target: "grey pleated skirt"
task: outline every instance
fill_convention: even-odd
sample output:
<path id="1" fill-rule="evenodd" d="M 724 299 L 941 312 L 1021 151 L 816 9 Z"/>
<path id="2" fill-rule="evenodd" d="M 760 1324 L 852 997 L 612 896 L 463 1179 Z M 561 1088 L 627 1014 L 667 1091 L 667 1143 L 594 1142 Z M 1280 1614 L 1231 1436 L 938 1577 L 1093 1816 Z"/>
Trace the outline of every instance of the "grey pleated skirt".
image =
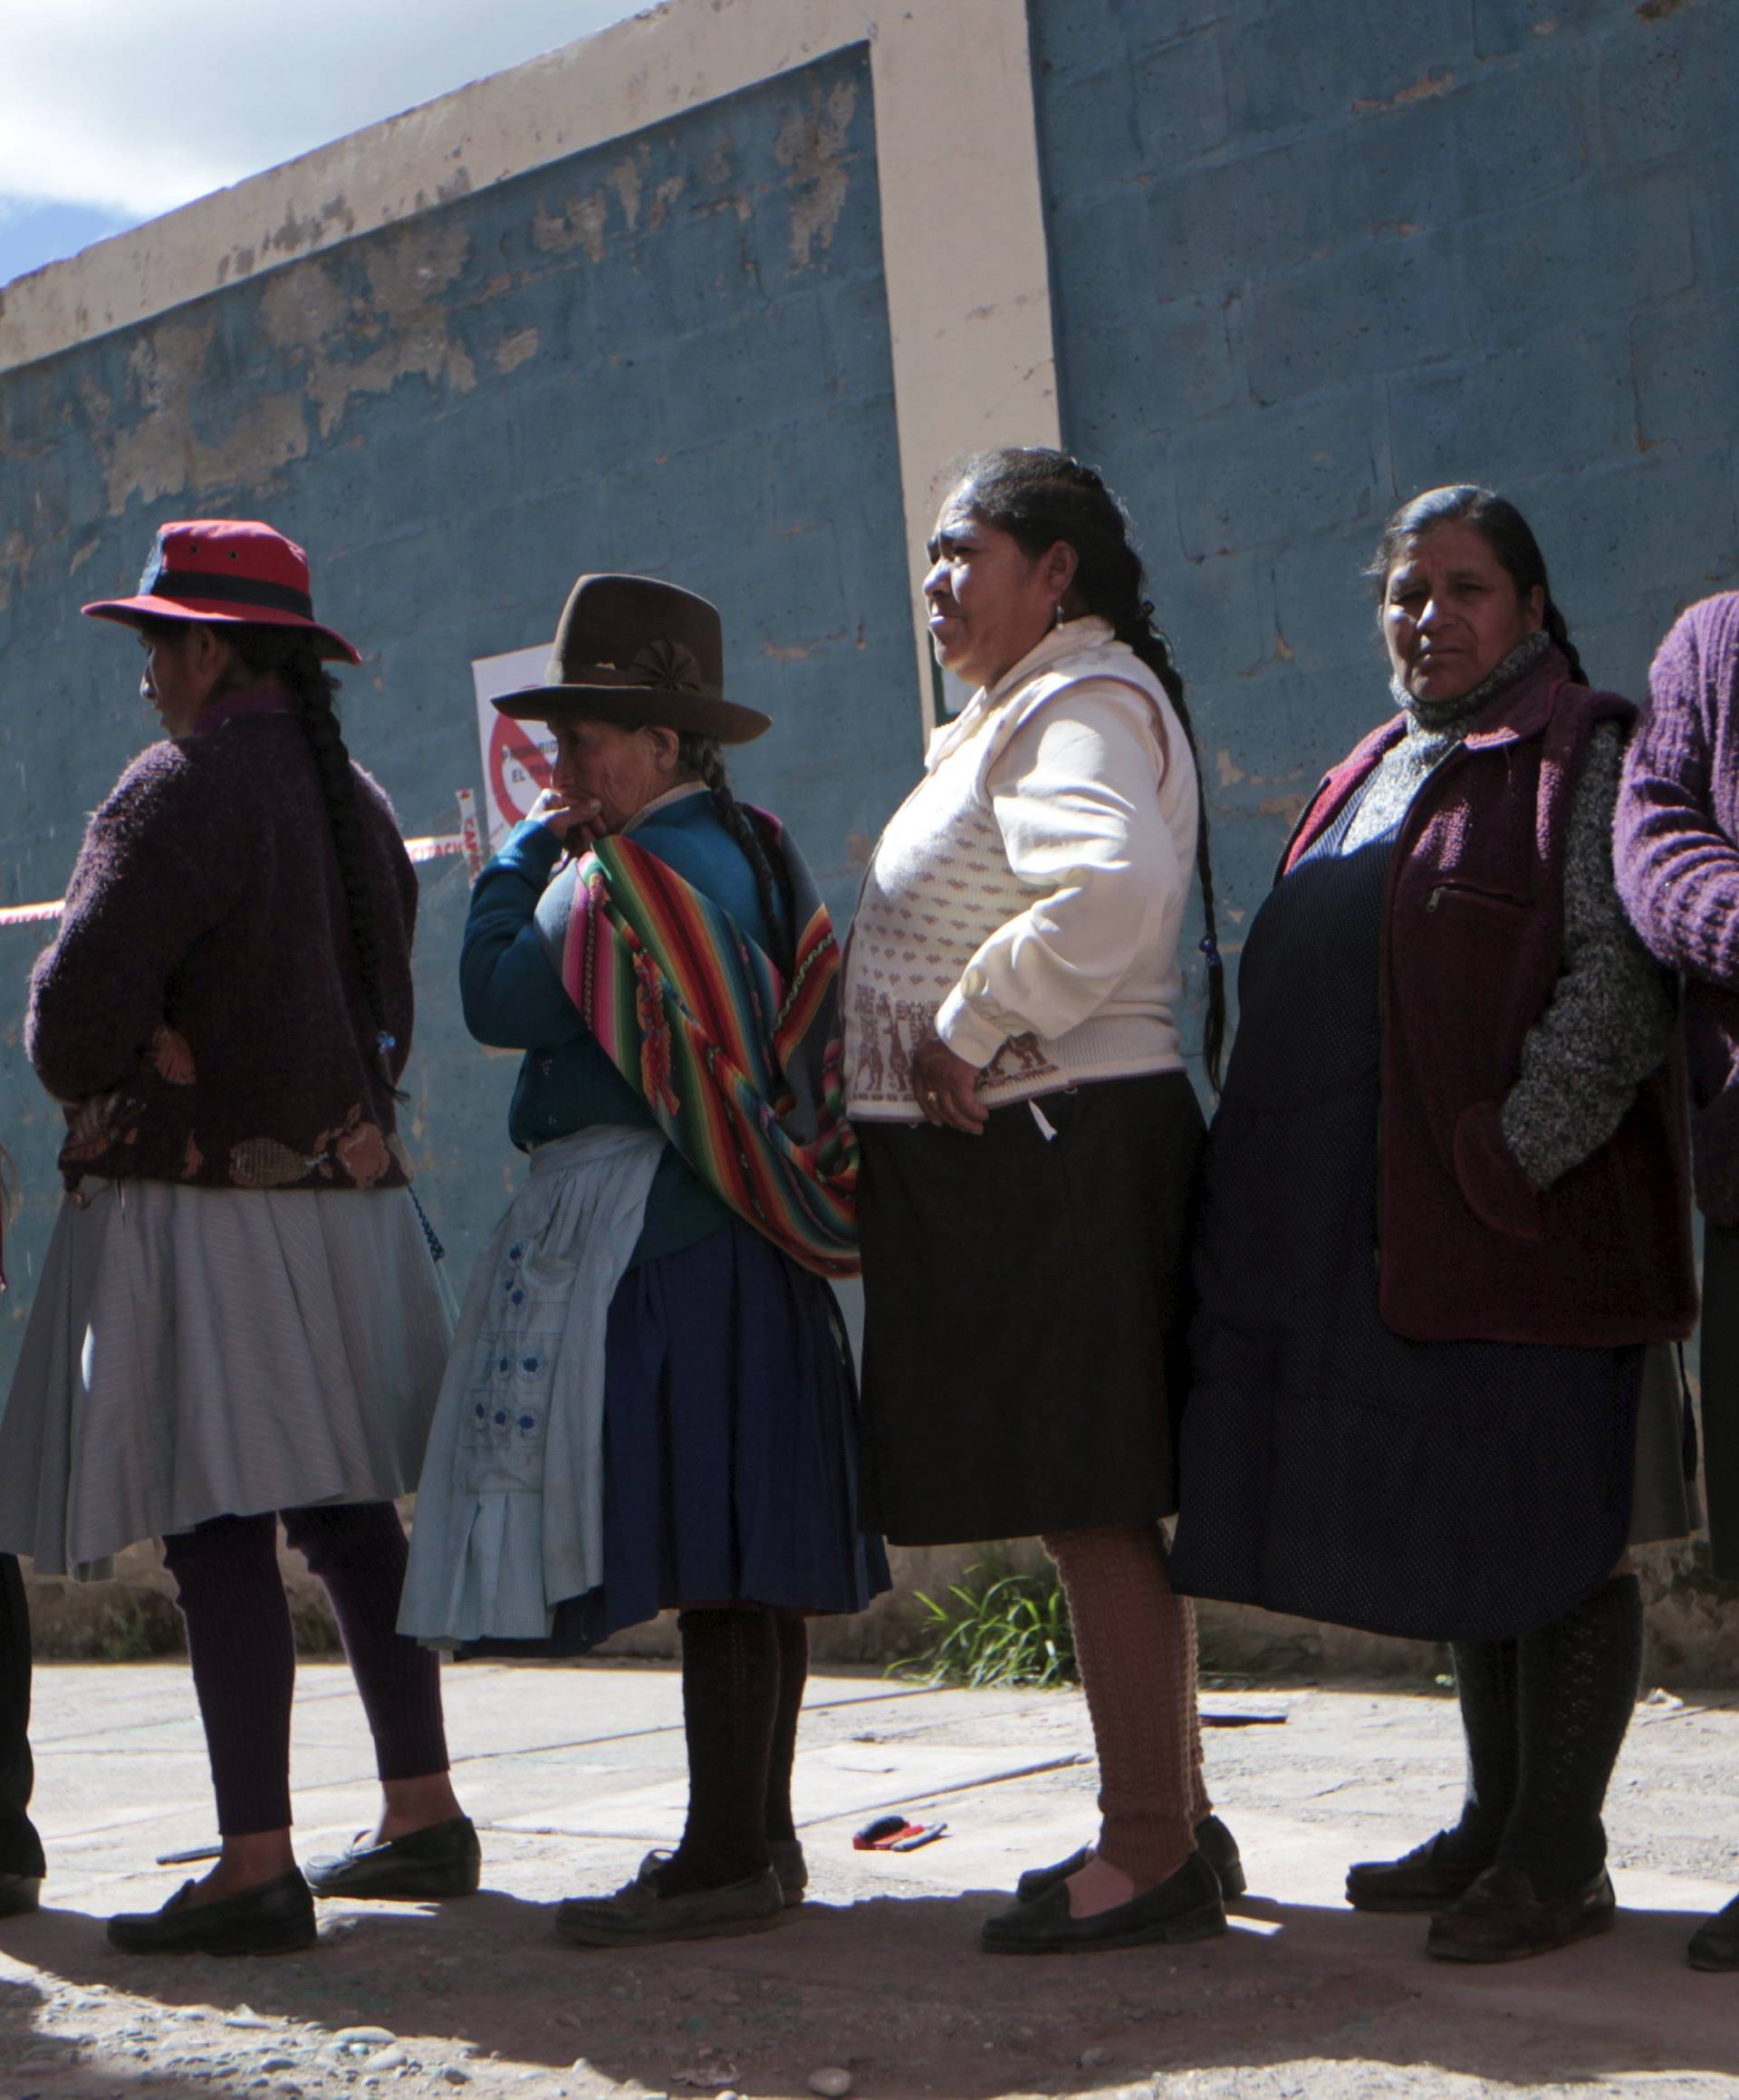
<path id="1" fill-rule="evenodd" d="M 451 1332 L 447 1303 L 408 1189 L 318 1192 L 210 1189 L 149 1181 L 90 1182 L 61 1208 L 0 1425 L 0 1549 L 31 1555 L 40 1573 L 101 1575 L 110 1557 L 139 1539 L 185 1530 L 213 1516 L 393 1498 L 415 1489 Z"/>

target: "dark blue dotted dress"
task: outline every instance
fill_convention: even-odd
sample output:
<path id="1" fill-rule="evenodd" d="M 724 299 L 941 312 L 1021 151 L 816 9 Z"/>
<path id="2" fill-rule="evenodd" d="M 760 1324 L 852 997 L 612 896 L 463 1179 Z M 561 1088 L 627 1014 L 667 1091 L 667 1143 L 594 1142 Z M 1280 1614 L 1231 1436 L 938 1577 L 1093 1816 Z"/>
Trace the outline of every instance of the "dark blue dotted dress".
<path id="1" fill-rule="evenodd" d="M 1182 1424 L 1174 1581 L 1179 1590 L 1393 1635 L 1465 1641 L 1514 1637 L 1557 1620 L 1601 1585 L 1625 1547 L 1629 1525 L 1642 1350 L 1484 1342 L 1418 1343 L 1393 1334 L 1379 1315 L 1377 1184 L 1380 1041 L 1380 935 L 1395 828 L 1342 854 L 1357 800 L 1272 893 L 1253 923 L 1239 969 L 1239 1030 L 1208 1145 L 1196 1270 L 1200 1302 L 1192 1335 L 1193 1385 Z"/>

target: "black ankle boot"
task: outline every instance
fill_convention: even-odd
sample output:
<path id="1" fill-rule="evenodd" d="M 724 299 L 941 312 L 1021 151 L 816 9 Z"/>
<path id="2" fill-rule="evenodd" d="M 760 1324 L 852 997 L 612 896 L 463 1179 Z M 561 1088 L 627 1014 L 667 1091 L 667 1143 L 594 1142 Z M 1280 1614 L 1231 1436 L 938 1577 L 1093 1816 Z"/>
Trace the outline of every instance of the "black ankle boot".
<path id="1" fill-rule="evenodd" d="M 1643 1615 L 1638 1578 L 1631 1574 L 1614 1577 L 1564 1618 L 1519 1642 L 1518 1696 L 1521 1760 L 1515 1802 L 1498 1850 L 1498 1863 L 1523 1871 L 1537 1895 L 1548 1902 L 1567 1899 L 1593 1885 L 1605 1867 L 1606 1840 L 1601 1814 L 1605 1793 L 1638 1698 L 1642 1658 Z"/>

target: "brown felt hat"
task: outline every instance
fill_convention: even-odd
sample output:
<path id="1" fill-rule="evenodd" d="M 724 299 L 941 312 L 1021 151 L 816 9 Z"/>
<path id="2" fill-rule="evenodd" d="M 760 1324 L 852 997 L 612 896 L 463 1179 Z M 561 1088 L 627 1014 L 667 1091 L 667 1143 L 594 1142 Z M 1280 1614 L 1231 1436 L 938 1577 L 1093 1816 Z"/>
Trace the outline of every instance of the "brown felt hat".
<path id="1" fill-rule="evenodd" d="M 580 576 L 562 614 L 545 683 L 498 695 L 493 705 L 509 717 L 547 721 L 573 714 L 600 719 L 626 728 L 658 727 L 697 733 L 730 743 L 747 743 L 772 726 L 768 715 L 724 698 L 722 628 L 717 608 L 696 594 L 658 580 L 619 573 Z"/>

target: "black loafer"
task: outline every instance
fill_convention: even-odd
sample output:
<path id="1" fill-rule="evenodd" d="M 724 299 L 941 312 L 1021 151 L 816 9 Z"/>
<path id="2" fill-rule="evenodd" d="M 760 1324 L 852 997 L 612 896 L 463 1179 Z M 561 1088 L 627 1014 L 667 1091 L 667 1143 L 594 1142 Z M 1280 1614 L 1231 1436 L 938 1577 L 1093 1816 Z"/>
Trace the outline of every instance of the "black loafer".
<path id="1" fill-rule="evenodd" d="M 1721 1911 L 1700 1925 L 1688 1942 L 1687 1956 L 1691 1967 L 1706 1971 L 1739 1971 L 1739 1895 Z"/>
<path id="2" fill-rule="evenodd" d="M 1605 1871 L 1565 1897 L 1540 1897 L 1528 1873 L 1512 1865 L 1495 1865 L 1481 1874 L 1465 1895 L 1432 1921 L 1427 1938 L 1427 1952 L 1440 1960 L 1483 1963 L 1503 1962 L 1541 1955 L 1614 1929 L 1617 1898 Z"/>
<path id="3" fill-rule="evenodd" d="M 0 1872 L 0 1919 L 33 1913 L 39 1908 L 42 1875 Z"/>
<path id="4" fill-rule="evenodd" d="M 106 1933 L 110 1945 L 122 1951 L 141 1953 L 205 1953 L 216 1956 L 265 1955 L 303 1951 L 315 1945 L 318 1938 L 312 1896 L 300 1871 L 293 1870 L 237 1894 L 194 1905 L 186 1901 L 196 1884 L 189 1880 L 157 1913 L 120 1914 L 110 1919 Z"/>
<path id="5" fill-rule="evenodd" d="M 1068 1890 L 1059 1880 L 1034 1900 L 1017 1903 L 1014 1909 L 985 1922 L 979 1942 L 983 1951 L 1002 1953 L 1043 1953 L 1105 1951 L 1151 1943 L 1177 1943 L 1216 1936 L 1227 1929 L 1217 1875 L 1198 1849 L 1167 1881 L 1124 1903 L 1083 1919 L 1071 1916 Z"/>
<path id="6" fill-rule="evenodd" d="M 476 1828 L 469 1818 L 460 1816 L 378 1845 L 353 1845 L 341 1855 L 311 1860 L 303 1871 L 314 1896 L 414 1902 L 457 1898 L 476 1894 L 480 1883 L 481 1852 Z"/>
<path id="7" fill-rule="evenodd" d="M 1247 1893 L 1247 1880 L 1235 1838 L 1217 1815 L 1210 1814 L 1195 1827 L 1196 1846 L 1214 1870 L 1220 1884 L 1223 1900 L 1231 1901 Z M 1020 1901 L 1032 1902 L 1078 1871 L 1088 1862 L 1090 1848 L 1084 1847 L 1053 1865 L 1024 1871 L 1016 1883 L 1015 1894 Z"/>
<path id="8" fill-rule="evenodd" d="M 1397 1860 L 1356 1863 L 1348 1869 L 1345 1887 L 1346 1900 L 1352 1906 L 1365 1911 L 1397 1913 L 1440 1913 L 1465 1894 L 1485 1869 L 1482 1865 L 1452 1859 L 1444 1848 L 1447 1832 L 1440 1832 Z"/>

